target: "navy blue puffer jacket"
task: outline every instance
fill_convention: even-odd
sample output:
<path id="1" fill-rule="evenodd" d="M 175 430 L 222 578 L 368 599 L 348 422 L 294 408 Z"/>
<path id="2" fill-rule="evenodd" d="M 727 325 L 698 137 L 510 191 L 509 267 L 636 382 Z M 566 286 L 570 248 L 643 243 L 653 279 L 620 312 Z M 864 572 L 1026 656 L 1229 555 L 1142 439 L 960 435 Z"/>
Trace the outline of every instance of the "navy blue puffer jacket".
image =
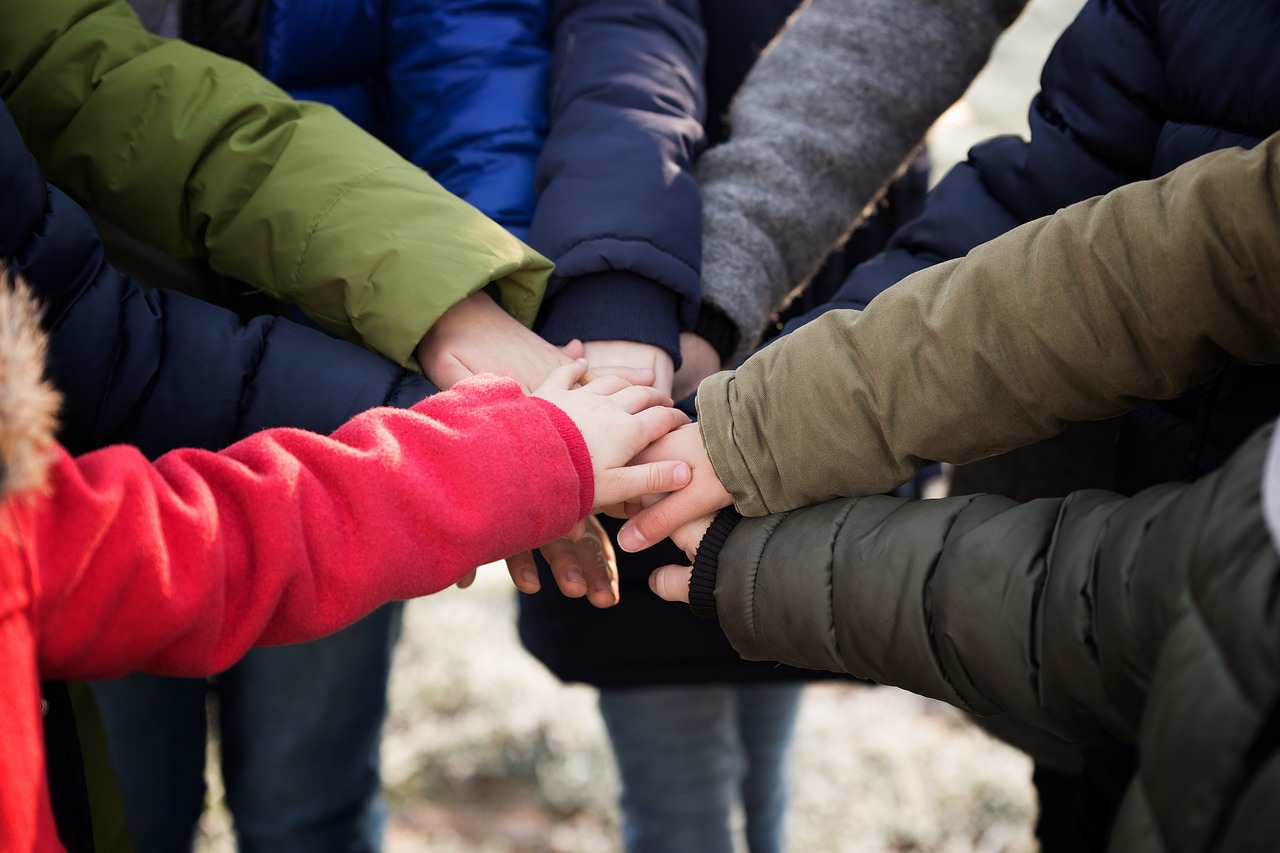
<path id="1" fill-rule="evenodd" d="M 550 0 L 553 55 L 551 114 L 548 139 L 537 169 L 538 199 L 528 242 L 557 264 L 547 291 L 540 331 L 551 343 L 564 344 L 570 339 L 635 341 L 664 348 L 679 365 L 678 333 L 695 327 L 700 296 L 701 203 L 692 165 L 704 146 L 706 37 L 699 2 L 691 0 Z"/>
<path id="2" fill-rule="evenodd" d="M 550 50 L 546 37 L 546 0 L 190 0 L 182 6 L 181 34 L 189 41 L 248 63 L 297 98 L 329 103 L 430 174 L 445 187 L 523 239 L 527 235 L 534 209 L 534 171 L 546 133 Z"/>
<path id="3" fill-rule="evenodd" d="M 920 217 L 899 231 L 881 256 L 855 269 L 832 301 L 791 324 L 791 328 L 830 308 L 862 308 L 877 294 L 917 269 L 962 256 L 974 247 L 1028 221 L 1128 183 L 1156 178 L 1205 153 L 1233 146 L 1251 147 L 1280 128 L 1280 5 L 1270 0 L 1218 0 L 1209 3 L 1180 0 L 1090 0 L 1057 42 L 1042 71 L 1041 90 L 1029 109 L 1030 141 L 1007 135 L 980 144 L 932 190 Z M 1125 419 L 1116 485 L 1127 491 L 1168 480 L 1192 480 L 1215 468 L 1255 428 L 1280 410 L 1280 371 L 1234 366 L 1212 383 L 1175 402 L 1148 406 Z"/>
<path id="4" fill-rule="evenodd" d="M 364 349 L 278 317 L 261 317 L 244 323 L 231 311 L 165 290 L 146 291 L 106 263 L 97 230 L 87 214 L 62 192 L 47 184 L 6 109 L 0 106 L 0 256 L 27 281 L 46 307 L 44 324 L 51 334 L 47 374 L 65 396 L 59 439 L 75 454 L 113 443 L 132 443 L 152 457 L 180 445 L 216 449 L 263 428 L 290 425 L 326 434 L 360 411 L 379 405 L 408 406 L 435 390 L 427 381 Z"/>

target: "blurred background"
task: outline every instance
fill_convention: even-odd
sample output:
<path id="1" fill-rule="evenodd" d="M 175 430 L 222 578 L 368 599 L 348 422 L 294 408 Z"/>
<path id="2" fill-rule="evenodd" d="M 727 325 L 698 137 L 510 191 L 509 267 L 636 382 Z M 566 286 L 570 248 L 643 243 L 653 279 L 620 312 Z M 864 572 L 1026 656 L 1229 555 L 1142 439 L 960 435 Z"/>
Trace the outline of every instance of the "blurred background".
<path id="1" fill-rule="evenodd" d="M 515 632 L 515 592 L 502 565 L 483 567 L 476 585 L 410 602 L 392 677 L 391 708 L 382 755 L 390 808 L 386 852 L 592 853 L 618 850 L 617 783 L 592 688 L 562 685 L 521 648 Z M 792 756 L 788 849 L 810 853 L 873 851 L 1033 851 L 1035 803 L 1028 758 L 984 734 L 953 708 L 894 689 L 828 683 L 807 688 Z M 1037 85 L 1039 69 L 1055 38 L 1083 5 L 1083 0 L 1033 0 L 1019 22 L 1001 38 L 990 64 L 963 99 L 941 118 L 929 137 L 935 181 L 976 142 L 997 133 L 1027 134 L 1026 110 Z M 215 808 L 207 815 L 200 853 L 231 853 L 225 812 Z M 210 779 L 211 798 L 219 799 L 217 777 Z"/>

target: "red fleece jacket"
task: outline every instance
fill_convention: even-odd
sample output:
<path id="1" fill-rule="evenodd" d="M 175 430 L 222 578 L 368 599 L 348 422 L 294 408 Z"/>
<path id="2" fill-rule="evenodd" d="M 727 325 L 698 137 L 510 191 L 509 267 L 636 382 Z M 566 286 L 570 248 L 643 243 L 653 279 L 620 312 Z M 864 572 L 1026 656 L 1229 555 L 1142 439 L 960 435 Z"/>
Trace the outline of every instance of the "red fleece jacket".
<path id="1" fill-rule="evenodd" d="M 593 481 L 588 450 L 573 422 L 556 406 L 525 395 L 514 381 L 483 377 L 463 383 L 408 410 L 381 409 L 361 414 L 329 437 L 284 428 L 262 432 L 218 453 L 179 449 L 150 463 L 132 447 L 111 447 L 74 459 L 58 448 L 45 494 L 18 495 L 0 508 L 0 851 L 60 851 L 44 776 L 39 679 L 99 679 L 139 670 L 175 676 L 209 675 L 227 668 L 252 646 L 312 640 L 349 624 L 387 601 L 424 595 L 448 587 L 474 567 L 526 550 L 563 535 L 592 508 Z"/>

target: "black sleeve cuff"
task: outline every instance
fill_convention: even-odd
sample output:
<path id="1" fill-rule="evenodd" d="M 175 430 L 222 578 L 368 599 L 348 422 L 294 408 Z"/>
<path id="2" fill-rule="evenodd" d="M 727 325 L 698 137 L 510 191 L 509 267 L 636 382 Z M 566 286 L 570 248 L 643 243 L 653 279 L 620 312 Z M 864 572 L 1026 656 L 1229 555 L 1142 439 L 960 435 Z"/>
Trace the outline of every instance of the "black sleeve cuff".
<path id="1" fill-rule="evenodd" d="M 719 621 L 715 598 L 715 589 L 719 554 L 728 537 L 742 517 L 734 507 L 730 506 L 719 512 L 701 540 L 694 561 L 689 590 L 689 606 L 694 615 Z"/>
<path id="2" fill-rule="evenodd" d="M 740 335 L 736 326 L 728 317 L 713 305 L 703 302 L 700 306 L 697 320 L 693 332 L 708 341 L 719 355 L 722 364 L 729 364 L 736 351 Z"/>

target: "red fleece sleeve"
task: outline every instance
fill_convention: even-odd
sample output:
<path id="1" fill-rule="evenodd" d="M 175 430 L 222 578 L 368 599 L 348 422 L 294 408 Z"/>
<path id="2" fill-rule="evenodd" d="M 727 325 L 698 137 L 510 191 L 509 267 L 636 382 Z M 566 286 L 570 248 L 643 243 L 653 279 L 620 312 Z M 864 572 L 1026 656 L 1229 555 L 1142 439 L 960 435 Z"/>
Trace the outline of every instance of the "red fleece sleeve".
<path id="1" fill-rule="evenodd" d="M 40 672 L 46 678 L 103 678 L 135 670 L 177 675 L 211 674 L 225 669 L 254 645 L 306 641 L 341 628 L 386 601 L 423 595 L 448 587 L 474 567 L 539 545 L 566 533 L 590 505 L 591 486 L 581 483 L 583 440 L 570 421 L 522 392 L 514 381 L 489 377 L 466 381 L 407 410 L 379 409 L 360 415 L 329 437 L 288 429 L 264 431 L 219 453 L 180 449 L 150 464 L 133 448 L 111 447 L 73 460 L 64 455 L 53 465 L 50 494 L 12 507 L 30 577 Z"/>

